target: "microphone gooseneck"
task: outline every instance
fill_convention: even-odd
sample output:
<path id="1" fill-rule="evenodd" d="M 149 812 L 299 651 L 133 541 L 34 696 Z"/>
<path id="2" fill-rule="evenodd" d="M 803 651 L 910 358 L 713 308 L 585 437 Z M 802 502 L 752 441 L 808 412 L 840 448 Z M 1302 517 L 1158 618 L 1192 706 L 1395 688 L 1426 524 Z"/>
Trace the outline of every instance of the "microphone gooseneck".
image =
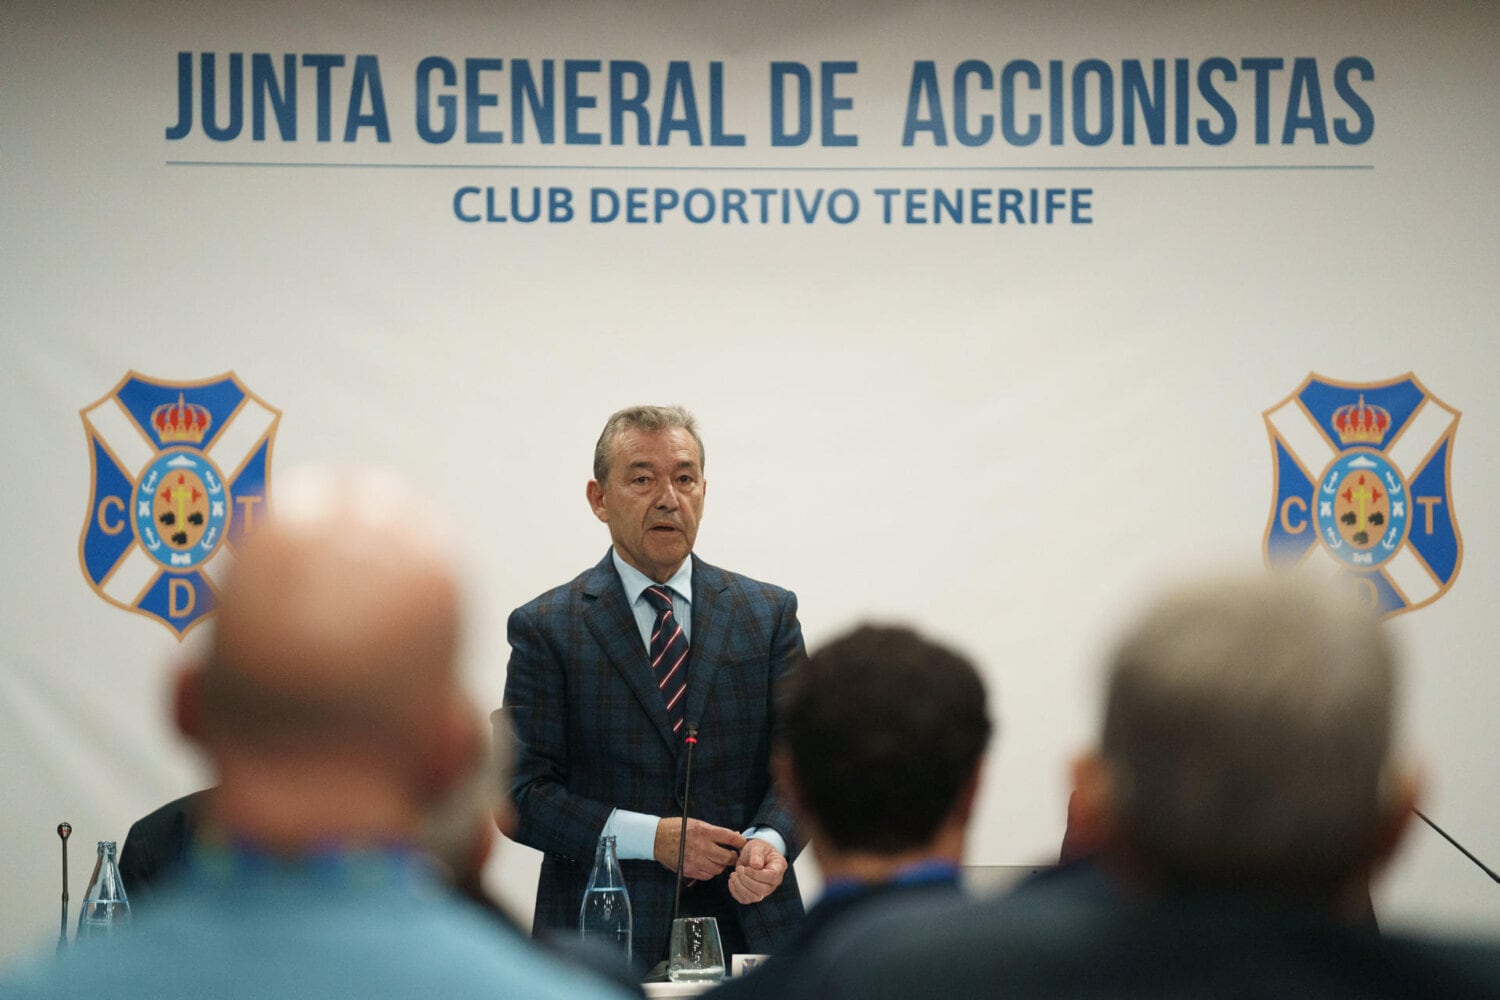
<path id="1" fill-rule="evenodd" d="M 58 945 L 59 952 L 67 946 L 67 930 L 69 905 L 68 878 L 68 860 L 67 843 L 72 831 L 71 824 L 65 821 L 58 825 L 57 832 L 61 842 L 62 880 L 60 929 Z"/>
<path id="2" fill-rule="evenodd" d="M 687 734 L 685 738 L 687 757 L 686 761 L 682 807 L 682 815 L 675 885 L 673 918 L 674 922 L 679 918 L 680 904 L 688 818 L 690 787 L 694 749 L 697 743 L 698 727 L 697 722 L 688 722 L 686 726 Z"/>
<path id="3" fill-rule="evenodd" d="M 1421 811 L 1413 808 L 1413 813 L 1421 819 L 1455 848 L 1489 876 L 1494 881 L 1500 884 L 1500 875 L 1490 868 Z"/>

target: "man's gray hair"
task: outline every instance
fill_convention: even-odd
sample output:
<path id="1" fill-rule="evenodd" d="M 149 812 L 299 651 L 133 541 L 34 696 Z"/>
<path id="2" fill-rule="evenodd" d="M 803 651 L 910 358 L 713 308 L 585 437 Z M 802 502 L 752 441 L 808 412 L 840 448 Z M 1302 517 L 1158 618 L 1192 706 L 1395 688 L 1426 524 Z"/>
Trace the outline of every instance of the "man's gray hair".
<path id="1" fill-rule="evenodd" d="M 1395 666 L 1393 654 L 1375 618 L 1327 583 L 1268 575 L 1193 586 L 1170 594 L 1153 606 L 1119 646 L 1109 673 L 1101 750 L 1115 781 L 1116 803 L 1127 844 L 1152 869 L 1169 880 L 1312 892 L 1332 891 L 1374 855 L 1381 821 L 1389 805 Z"/>
<path id="2" fill-rule="evenodd" d="M 596 444 L 593 466 L 594 479 L 603 486 L 606 481 L 614 443 L 620 434 L 632 429 L 648 432 L 657 432 L 680 428 L 691 434 L 698 447 L 700 472 L 705 463 L 703 443 L 692 415 L 683 406 L 656 406 L 642 405 L 621 409 L 610 416 Z"/>

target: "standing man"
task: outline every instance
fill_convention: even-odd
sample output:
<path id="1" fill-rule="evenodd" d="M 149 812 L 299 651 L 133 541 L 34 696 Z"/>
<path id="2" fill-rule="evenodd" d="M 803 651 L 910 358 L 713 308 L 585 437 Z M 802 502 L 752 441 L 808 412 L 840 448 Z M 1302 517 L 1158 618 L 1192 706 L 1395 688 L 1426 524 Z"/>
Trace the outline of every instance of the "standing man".
<path id="1" fill-rule="evenodd" d="M 680 407 L 638 406 L 611 415 L 597 443 L 587 495 L 593 514 L 608 527 L 613 546 L 596 566 L 511 613 L 507 632 L 512 649 L 504 697 L 520 745 L 512 793 L 519 821 L 515 839 L 544 852 L 534 926 L 575 928 L 599 836 L 614 835 L 634 910 L 634 956 L 648 965 L 666 957 L 683 814 L 688 816 L 681 915 L 717 917 L 727 952 L 773 952 L 803 913 L 791 863 L 799 843 L 790 816 L 769 781 L 773 684 L 804 652 L 793 593 L 716 568 L 691 555 L 706 493 L 703 450 L 692 416 Z M 682 804 L 688 737 L 698 732 L 689 802 Z"/>

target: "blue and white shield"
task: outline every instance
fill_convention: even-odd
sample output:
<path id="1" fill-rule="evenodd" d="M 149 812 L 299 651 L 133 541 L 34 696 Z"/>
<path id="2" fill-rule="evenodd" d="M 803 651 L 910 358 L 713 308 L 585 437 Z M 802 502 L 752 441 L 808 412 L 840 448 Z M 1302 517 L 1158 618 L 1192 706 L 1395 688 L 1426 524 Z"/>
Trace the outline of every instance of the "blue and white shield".
<path id="1" fill-rule="evenodd" d="M 91 494 L 79 546 L 81 567 L 92 589 L 110 603 L 160 621 L 180 639 L 215 610 L 217 589 L 237 544 L 268 513 L 271 451 L 280 413 L 248 390 L 233 373 L 197 382 L 169 383 L 130 372 L 110 393 L 81 411 L 92 465 Z"/>
<path id="2" fill-rule="evenodd" d="M 1311 373 L 1297 390 L 1263 415 L 1271 441 L 1275 475 L 1274 498 L 1264 538 L 1265 559 L 1272 568 L 1303 567 L 1325 570 L 1348 583 L 1384 618 L 1433 603 L 1451 587 L 1462 563 L 1462 545 L 1452 499 L 1450 472 L 1453 445 L 1460 414 L 1433 395 L 1411 374 L 1387 382 L 1363 384 L 1340 382 Z"/>

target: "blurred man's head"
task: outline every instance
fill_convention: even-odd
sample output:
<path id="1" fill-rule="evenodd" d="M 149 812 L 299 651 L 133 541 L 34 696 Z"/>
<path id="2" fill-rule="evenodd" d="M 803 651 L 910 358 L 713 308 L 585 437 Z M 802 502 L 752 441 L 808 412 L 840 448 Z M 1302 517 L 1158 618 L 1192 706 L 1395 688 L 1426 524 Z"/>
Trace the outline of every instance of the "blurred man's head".
<path id="1" fill-rule="evenodd" d="M 961 853 L 963 831 L 971 811 L 981 761 L 992 730 L 983 682 L 965 658 L 904 628 L 864 626 L 825 645 L 783 679 L 778 692 L 777 774 L 811 833 L 821 864 L 827 854 L 903 855 L 927 851 L 941 835 Z"/>
<path id="2" fill-rule="evenodd" d="M 1393 654 L 1373 616 L 1327 585 L 1283 576 L 1260 576 L 1200 584 L 1167 594 L 1123 638 L 1109 668 L 1100 750 L 1078 766 L 1079 792 L 1106 852 L 1151 881 L 1282 892 L 1333 900 L 1353 879 L 1366 873 L 1392 849 L 1411 806 L 1412 781 L 1398 771 L 1392 757 L 1395 671 Z"/>
<path id="3" fill-rule="evenodd" d="M 342 474 L 318 470 L 285 477 L 273 516 L 240 544 L 222 592 L 210 650 L 202 665 L 186 670 L 178 681 L 177 712 L 180 729 L 207 752 L 221 779 L 213 814 L 230 832 L 274 848 L 294 849 L 323 840 L 422 841 L 434 827 L 433 817 L 472 797 L 467 790 L 483 760 L 484 740 L 457 673 L 460 624 L 459 590 L 454 568 L 429 505 L 388 476 L 374 473 Z"/>

